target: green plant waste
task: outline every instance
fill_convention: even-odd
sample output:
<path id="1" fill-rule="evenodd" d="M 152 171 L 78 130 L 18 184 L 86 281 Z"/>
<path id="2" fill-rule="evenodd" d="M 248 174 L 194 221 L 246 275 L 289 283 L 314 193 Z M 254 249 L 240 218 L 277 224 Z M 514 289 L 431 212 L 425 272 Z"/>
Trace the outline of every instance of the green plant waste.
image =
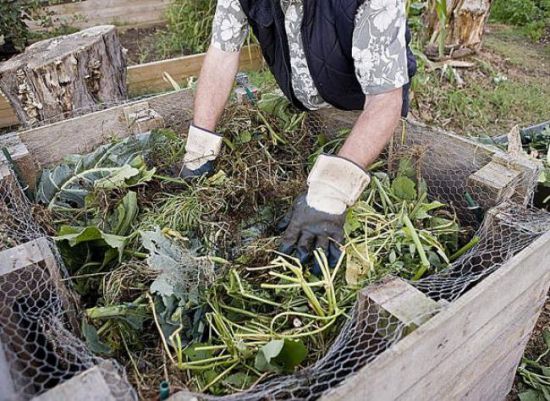
<path id="1" fill-rule="evenodd" d="M 80 296 L 82 311 L 82 334 L 92 352 L 116 358 L 126 366 L 131 380 L 143 398 L 153 396 L 160 382 L 168 378 L 172 386 L 215 394 L 233 393 L 279 374 L 290 373 L 314 362 L 324 355 L 348 318 L 359 289 L 390 274 L 414 281 L 447 268 L 469 242 L 450 206 L 428 198 L 428 190 L 412 155 L 402 157 L 391 170 L 383 160 L 371 167 L 372 183 L 347 216 L 345 254 L 335 269 L 330 269 L 322 253 L 317 253 L 323 275 L 315 277 L 294 258 L 278 254 L 276 223 L 305 185 L 307 173 L 316 154 L 334 151 L 348 132 L 310 134 L 305 115 L 294 111 L 280 97 L 268 96 L 256 107 L 230 106 L 221 124 L 225 145 L 214 176 L 188 184 L 172 177 L 173 167 L 182 156 L 185 141 L 168 128 L 105 145 L 88 155 L 73 155 L 55 169 L 43 171 L 37 199 L 49 209 L 57 231 L 56 242 L 71 277 L 69 281 Z"/>

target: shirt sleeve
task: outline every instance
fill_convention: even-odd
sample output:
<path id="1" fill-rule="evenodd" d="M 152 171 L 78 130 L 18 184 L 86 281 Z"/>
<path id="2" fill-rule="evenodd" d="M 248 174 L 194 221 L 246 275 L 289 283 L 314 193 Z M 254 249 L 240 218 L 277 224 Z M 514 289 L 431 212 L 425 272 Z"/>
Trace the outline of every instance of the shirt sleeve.
<path id="1" fill-rule="evenodd" d="M 211 44 L 215 47 L 223 51 L 230 52 L 236 52 L 241 49 L 248 34 L 248 23 L 247 18 L 238 0 L 218 0 L 212 28 L 212 39 Z"/>
<path id="2" fill-rule="evenodd" d="M 378 94 L 403 86 L 408 83 L 407 62 L 405 34 L 406 29 L 405 0 L 371 0 L 364 3 L 358 10 L 356 14 L 352 53 L 355 65 L 356 75 L 365 94 L 370 95 Z"/>

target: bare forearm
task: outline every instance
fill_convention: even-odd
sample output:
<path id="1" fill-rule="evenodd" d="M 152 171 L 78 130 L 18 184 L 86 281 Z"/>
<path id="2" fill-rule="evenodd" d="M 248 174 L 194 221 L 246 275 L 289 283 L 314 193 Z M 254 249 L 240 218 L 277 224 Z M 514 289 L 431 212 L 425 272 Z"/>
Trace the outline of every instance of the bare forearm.
<path id="1" fill-rule="evenodd" d="M 365 168 L 376 160 L 390 139 L 399 121 L 400 117 L 402 102 L 402 89 L 400 88 L 392 91 L 377 95 L 368 96 L 365 105 L 364 110 L 356 122 L 349 136 L 340 151 L 339 156 L 348 159 Z"/>
<path id="2" fill-rule="evenodd" d="M 211 46 L 207 53 L 199 78 L 194 107 L 194 124 L 199 127 L 208 130 L 215 131 L 216 126 L 223 112 L 231 91 L 239 63 L 239 52 L 231 53 L 223 51 Z"/>

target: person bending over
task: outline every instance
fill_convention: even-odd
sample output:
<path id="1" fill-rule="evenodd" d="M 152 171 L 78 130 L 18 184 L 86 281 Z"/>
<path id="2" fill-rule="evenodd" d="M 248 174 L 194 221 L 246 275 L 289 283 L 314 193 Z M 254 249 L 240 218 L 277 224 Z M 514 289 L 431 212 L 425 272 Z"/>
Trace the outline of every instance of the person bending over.
<path id="1" fill-rule="evenodd" d="M 309 111 L 332 106 L 344 110 L 363 110 L 337 156 L 319 155 L 307 179 L 307 192 L 296 199 L 284 223 L 286 229 L 282 239 L 281 252 L 288 254 L 295 252 L 302 264 L 310 259 L 314 250 L 320 248 L 325 252 L 331 266 L 336 264 L 341 254 L 340 246 L 344 239 L 343 230 L 346 209 L 355 203 L 370 181 L 365 168 L 376 160 L 389 140 L 400 119 L 408 114 L 409 81 L 416 69 L 414 57 L 408 46 L 410 39 L 405 13 L 405 0 L 218 0 L 213 25 L 212 40 L 200 74 L 195 100 L 193 123 L 190 127 L 180 176 L 186 179 L 213 173 L 215 160 L 222 145 L 222 137 L 214 132 L 230 95 L 239 63 L 239 54 L 250 28 L 258 41 L 264 57 L 281 90 L 293 105 L 299 109 Z"/>

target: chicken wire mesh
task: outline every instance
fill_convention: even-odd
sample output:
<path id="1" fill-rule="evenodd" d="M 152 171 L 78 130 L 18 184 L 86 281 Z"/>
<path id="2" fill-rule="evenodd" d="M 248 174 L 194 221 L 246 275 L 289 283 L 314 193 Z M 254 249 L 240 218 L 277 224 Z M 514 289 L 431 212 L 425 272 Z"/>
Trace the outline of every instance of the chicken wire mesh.
<path id="1" fill-rule="evenodd" d="M 44 230 L 37 221 L 41 219 L 34 206 L 27 198 L 15 177 L 16 173 L 4 163 L 0 165 L 0 380 L 0 401 L 24 401 L 42 393 L 98 364 L 115 399 L 127 401 L 137 399 L 134 391 L 126 380 L 123 369 L 114 361 L 107 361 L 93 355 L 75 334 L 78 330 L 73 298 L 63 283 L 66 273 L 53 241 L 47 238 Z"/>
<path id="2" fill-rule="evenodd" d="M 480 242 L 441 272 L 409 283 L 438 303 L 440 309 L 456 299 L 546 232 L 550 226 L 550 214 L 529 207 L 535 187 L 537 170 L 522 172 L 512 179 L 510 186 L 524 189 L 508 196 L 521 203 L 496 203 L 493 194 L 484 194 L 483 189 L 472 187 L 469 177 L 492 160 L 494 152 L 449 134 L 413 124 L 405 124 L 402 132 L 397 133 L 385 154 L 390 171 L 404 155 L 412 155 L 418 172 L 427 183 L 430 197 L 446 203 L 454 209 L 462 225 L 471 227 Z M 24 400 L 42 392 L 95 365 L 104 363 L 103 359 L 94 356 L 74 333 L 78 333 L 71 323 L 71 309 L 66 290 L 59 287 L 51 272 L 39 263 L 31 268 L 0 276 L 1 312 L 0 337 L 15 385 L 15 394 Z M 376 310 L 365 307 L 365 300 L 360 297 L 328 352 L 315 363 L 290 375 L 278 376 L 257 384 L 250 389 L 233 395 L 217 396 L 194 394 L 199 400 L 315 400 L 336 387 L 398 341 L 407 333 L 410 322 L 400 322 Z M 3 179 L 0 185 L 0 211 L 3 217 L 0 224 L 0 250 L 9 249 L 46 235 L 37 220 L 33 205 L 26 199 L 16 181 Z M 349 127 L 349 122 L 323 113 L 310 113 L 304 124 L 304 134 L 333 136 L 337 132 Z M 165 126 L 181 132 L 188 123 L 191 111 L 182 109 L 178 103 L 168 98 L 155 101 L 154 110 L 163 117 Z M 136 399 L 137 395 L 114 363 L 115 368 L 105 370 L 110 378 L 112 392 L 116 400 Z M 56 264 L 63 274 L 62 261 L 56 256 Z M 474 204 L 466 197 L 466 192 L 474 194 Z M 489 213 L 482 215 L 491 206 L 498 206 Z M 50 242 L 53 254 L 58 255 Z"/>

